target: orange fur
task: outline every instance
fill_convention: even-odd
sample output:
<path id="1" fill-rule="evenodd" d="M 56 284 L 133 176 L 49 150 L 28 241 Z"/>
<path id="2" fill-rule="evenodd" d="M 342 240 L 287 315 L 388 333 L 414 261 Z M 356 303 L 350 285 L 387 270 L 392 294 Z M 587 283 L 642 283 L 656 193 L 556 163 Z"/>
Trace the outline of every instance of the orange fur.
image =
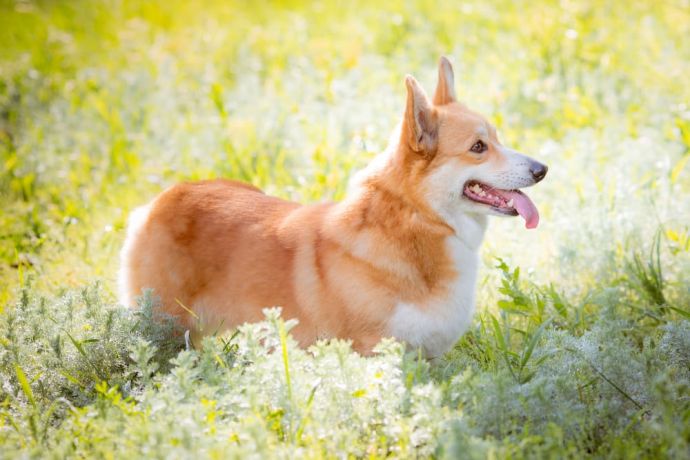
<path id="1" fill-rule="evenodd" d="M 263 307 L 282 306 L 284 317 L 300 320 L 293 334 L 304 347 L 323 337 L 350 338 L 356 350 L 368 354 L 383 336 L 390 335 L 389 321 L 398 303 L 413 304 L 423 311 L 432 299 L 443 299 L 463 272 L 449 252 L 448 241 L 459 231 L 429 202 L 430 176 L 439 168 L 452 166 L 460 169 L 479 163 L 495 163 L 498 168 L 503 160 L 494 129 L 480 116 L 455 101 L 450 64 L 441 60 L 439 85 L 433 105 L 411 77 L 407 77 L 408 101 L 400 133 L 378 167 L 371 167 L 359 177 L 358 184 L 343 202 L 304 206 L 272 197 L 251 186 L 226 179 L 178 184 L 162 193 L 138 215 L 139 222 L 132 224 L 122 256 L 121 278 L 124 302 L 131 305 L 144 288 L 152 288 L 160 298 L 162 310 L 178 317 L 186 328 L 195 329 L 197 322 L 179 303 L 198 313 L 207 331 L 261 320 Z M 480 159 L 467 153 L 482 126 L 493 144 L 487 155 Z"/>

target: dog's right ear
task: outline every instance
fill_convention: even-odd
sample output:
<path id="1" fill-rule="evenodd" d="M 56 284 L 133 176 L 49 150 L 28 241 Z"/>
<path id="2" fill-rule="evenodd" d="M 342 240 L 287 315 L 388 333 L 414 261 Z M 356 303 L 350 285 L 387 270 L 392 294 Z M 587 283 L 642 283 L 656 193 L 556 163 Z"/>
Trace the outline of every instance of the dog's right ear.
<path id="1" fill-rule="evenodd" d="M 409 146 L 413 151 L 421 153 L 431 153 L 435 152 L 437 145 L 437 136 L 438 126 L 436 116 L 431 103 L 426 94 L 414 77 L 408 75 L 405 80 L 407 88 L 407 100 L 405 113 L 402 126 L 403 140 L 407 142 Z"/>

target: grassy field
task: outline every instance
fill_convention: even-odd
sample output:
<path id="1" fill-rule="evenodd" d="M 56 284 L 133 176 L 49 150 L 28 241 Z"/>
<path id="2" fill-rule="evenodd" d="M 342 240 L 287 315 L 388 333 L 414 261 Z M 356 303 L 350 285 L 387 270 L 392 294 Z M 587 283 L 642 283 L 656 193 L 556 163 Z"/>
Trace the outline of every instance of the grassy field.
<path id="1" fill-rule="evenodd" d="M 690 18 L 689 1 L 462 1 L 363 1 L 209 2 L 104 0 L 60 2 L 0 0 L 0 457 L 177 458 L 355 457 L 522 458 L 690 458 Z M 188 351 L 170 334 L 176 325 L 155 320 L 147 298 L 137 313 L 119 307 L 113 291 L 127 213 L 176 181 L 217 177 L 243 179 L 279 196 L 305 202 L 342 198 L 349 177 L 382 149 L 404 106 L 404 75 L 411 72 L 431 91 L 438 58 L 442 53 L 454 60 L 458 97 L 494 121 L 504 142 L 550 165 L 549 177 L 530 193 L 543 215 L 538 230 L 526 231 L 521 219 L 493 219 L 482 252 L 478 310 L 472 328 L 444 358 L 430 364 L 391 340 L 381 344 L 378 356 L 362 359 L 343 342 L 320 343 L 308 351 L 297 349 L 277 311 L 267 311 L 266 321 L 205 342 L 203 351 Z"/>

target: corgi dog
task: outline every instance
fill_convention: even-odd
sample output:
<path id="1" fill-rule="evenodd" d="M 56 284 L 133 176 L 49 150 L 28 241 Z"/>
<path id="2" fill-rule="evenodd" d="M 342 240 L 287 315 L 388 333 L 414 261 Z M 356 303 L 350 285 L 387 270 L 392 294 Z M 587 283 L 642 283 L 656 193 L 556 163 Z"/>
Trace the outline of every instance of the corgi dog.
<path id="1" fill-rule="evenodd" d="M 480 245 L 486 229 L 488 216 L 522 216 L 528 229 L 537 227 L 540 218 L 536 207 L 521 190 L 544 179 L 548 167 L 500 144 L 494 125 L 455 99 L 453 67 L 444 56 L 439 62 L 438 83 L 432 100 L 412 76 L 405 77 L 407 96 L 403 117 L 386 150 L 355 176 L 342 202 L 302 205 L 267 195 L 251 185 L 229 180 L 211 180 L 174 185 L 131 214 L 121 258 L 120 287 L 122 304 L 133 306 L 144 289 L 152 289 L 161 302 L 157 308 L 178 318 L 182 325 L 197 334 L 262 320 L 264 307 L 281 306 L 283 318 L 296 318 L 299 322 L 291 334 L 304 347 L 322 338 L 350 339 L 354 350 L 367 355 L 383 337 L 395 337 L 433 359 L 450 349 L 470 324 L 474 309 Z"/>

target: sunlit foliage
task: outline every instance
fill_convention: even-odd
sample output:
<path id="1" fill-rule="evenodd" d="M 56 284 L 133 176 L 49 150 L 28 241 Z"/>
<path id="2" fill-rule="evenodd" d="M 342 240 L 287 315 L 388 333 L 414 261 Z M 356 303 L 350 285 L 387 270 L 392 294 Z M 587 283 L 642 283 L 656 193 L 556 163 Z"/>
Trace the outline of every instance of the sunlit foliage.
<path id="1" fill-rule="evenodd" d="M 681 457 L 690 450 L 690 88 L 690 4 L 686 1 L 473 1 L 291 2 L 78 0 L 70 2 L 0 0 L 0 456 L 175 457 L 416 457 Z M 202 351 L 185 350 L 181 334 L 170 321 L 156 321 L 148 297 L 139 312 L 126 311 L 116 304 L 114 281 L 127 213 L 176 181 L 218 177 L 246 180 L 278 196 L 306 202 L 342 198 L 352 174 L 382 149 L 404 106 L 404 74 L 413 73 L 430 91 L 442 53 L 455 63 L 458 97 L 496 123 L 503 142 L 550 165 L 549 177 L 529 193 L 543 214 L 538 230 L 526 231 L 518 219 L 494 219 L 484 244 L 478 311 L 473 327 L 444 359 L 429 363 L 393 342 L 381 343 L 381 355 L 367 360 L 352 353 L 346 343 L 319 344 L 307 352 L 296 348 L 276 311 L 267 311 L 267 321 L 230 335 L 208 339 Z"/>

